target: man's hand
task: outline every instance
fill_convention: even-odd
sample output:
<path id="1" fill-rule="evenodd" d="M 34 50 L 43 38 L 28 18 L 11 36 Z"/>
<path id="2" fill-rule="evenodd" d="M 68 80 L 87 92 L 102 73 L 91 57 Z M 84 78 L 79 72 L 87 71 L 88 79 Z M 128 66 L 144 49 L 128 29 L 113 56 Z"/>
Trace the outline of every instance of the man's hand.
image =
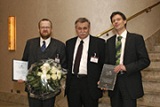
<path id="1" fill-rule="evenodd" d="M 108 89 L 106 88 L 99 88 L 102 90 L 106 91 Z M 99 86 L 100 82 L 100 81 L 98 81 L 97 83 Z"/>
<path id="2" fill-rule="evenodd" d="M 114 69 L 114 72 L 118 73 L 118 72 L 122 71 L 126 71 L 126 67 L 122 64 L 117 65 Z"/>
<path id="3" fill-rule="evenodd" d="M 25 81 L 21 79 L 16 82 L 20 83 L 24 83 Z"/>

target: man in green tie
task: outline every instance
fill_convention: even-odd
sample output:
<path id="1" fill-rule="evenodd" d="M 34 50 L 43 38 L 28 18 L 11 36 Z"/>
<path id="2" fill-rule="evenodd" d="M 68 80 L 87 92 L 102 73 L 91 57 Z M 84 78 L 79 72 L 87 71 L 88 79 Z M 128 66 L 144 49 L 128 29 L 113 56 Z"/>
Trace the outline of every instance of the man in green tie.
<path id="1" fill-rule="evenodd" d="M 114 72 L 119 73 L 117 74 L 117 78 L 113 92 L 109 90 L 108 93 L 110 98 L 111 104 L 112 107 L 136 107 L 136 100 L 144 95 L 142 84 L 141 74 L 141 70 L 149 66 L 150 62 L 143 37 L 141 35 L 133 33 L 129 33 L 126 28 L 127 21 L 125 15 L 118 11 L 117 12 L 113 12 L 110 17 L 112 23 L 114 27 L 116 34 L 107 40 L 106 44 L 105 63 L 108 64 L 116 65 L 115 69 L 114 67 Z M 118 38 L 121 36 L 121 39 Z"/>

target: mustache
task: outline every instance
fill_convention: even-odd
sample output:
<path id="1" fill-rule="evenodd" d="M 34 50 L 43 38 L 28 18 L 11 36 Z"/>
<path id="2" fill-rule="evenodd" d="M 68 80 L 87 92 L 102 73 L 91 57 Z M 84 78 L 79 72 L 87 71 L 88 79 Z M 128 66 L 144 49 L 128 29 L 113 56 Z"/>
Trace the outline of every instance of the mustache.
<path id="1" fill-rule="evenodd" d="M 44 39 L 48 39 L 51 35 L 50 34 L 43 36 L 45 35 L 40 34 L 40 36 Z"/>
<path id="2" fill-rule="evenodd" d="M 48 33 L 48 30 L 44 30 L 43 33 Z"/>
<path id="3" fill-rule="evenodd" d="M 88 33 L 80 33 L 80 35 L 84 35 Z"/>

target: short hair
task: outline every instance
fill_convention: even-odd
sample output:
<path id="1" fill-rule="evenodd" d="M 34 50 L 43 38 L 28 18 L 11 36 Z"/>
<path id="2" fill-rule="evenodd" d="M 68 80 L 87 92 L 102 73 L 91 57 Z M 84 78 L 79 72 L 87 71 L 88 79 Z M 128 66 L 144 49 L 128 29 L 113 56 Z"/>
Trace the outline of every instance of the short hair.
<path id="1" fill-rule="evenodd" d="M 113 12 L 110 17 L 111 22 L 112 22 L 112 18 L 116 15 L 118 14 L 119 15 L 124 19 L 122 20 L 126 20 L 126 16 L 121 12 L 119 11 L 115 11 L 117 12 Z"/>
<path id="2" fill-rule="evenodd" d="M 90 27 L 90 22 L 87 18 L 81 17 L 82 18 L 78 18 L 75 22 L 75 26 L 78 22 L 82 23 L 87 22 L 89 25 Z"/>
<path id="3" fill-rule="evenodd" d="M 52 29 L 52 24 L 51 20 L 47 19 L 48 18 L 44 18 L 40 20 L 38 24 L 38 28 L 40 28 L 40 23 L 43 21 L 49 21 Z"/>

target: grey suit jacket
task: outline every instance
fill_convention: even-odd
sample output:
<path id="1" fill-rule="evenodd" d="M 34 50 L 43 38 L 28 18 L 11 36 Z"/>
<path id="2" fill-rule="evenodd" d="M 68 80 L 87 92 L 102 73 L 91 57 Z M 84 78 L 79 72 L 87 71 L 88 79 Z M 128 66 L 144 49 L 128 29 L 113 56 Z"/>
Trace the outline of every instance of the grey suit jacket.
<path id="1" fill-rule="evenodd" d="M 126 69 L 127 70 L 124 84 L 125 84 L 128 90 L 128 94 L 133 98 L 135 99 L 143 96 L 144 92 L 143 93 L 142 80 L 141 72 L 139 72 L 148 66 L 149 66 L 150 62 L 147 51 L 146 49 L 144 40 L 142 36 L 137 34 L 127 32 L 127 36 L 125 45 L 124 54 L 123 64 L 125 65 Z M 110 64 L 111 64 L 115 65 L 116 61 L 115 55 L 116 55 L 115 45 L 116 35 L 114 35 L 114 36 L 108 39 L 106 43 L 106 50 L 105 55 L 106 55 L 105 59 L 105 63 Z M 109 96 L 113 96 L 112 95 L 114 91 L 109 91 Z"/>
<path id="2" fill-rule="evenodd" d="M 51 41 L 49 45 L 44 52 L 41 51 L 40 46 L 40 37 L 36 38 L 34 38 L 27 41 L 24 51 L 23 55 L 22 60 L 27 61 L 29 62 L 29 66 L 28 67 L 32 66 L 30 65 L 40 60 L 45 59 L 52 58 L 50 59 L 55 59 L 57 56 L 58 53 L 60 60 L 60 62 L 63 68 L 66 68 L 66 62 L 65 62 L 66 60 L 65 47 L 64 43 L 63 43 L 60 41 L 53 38 L 51 38 Z"/>

